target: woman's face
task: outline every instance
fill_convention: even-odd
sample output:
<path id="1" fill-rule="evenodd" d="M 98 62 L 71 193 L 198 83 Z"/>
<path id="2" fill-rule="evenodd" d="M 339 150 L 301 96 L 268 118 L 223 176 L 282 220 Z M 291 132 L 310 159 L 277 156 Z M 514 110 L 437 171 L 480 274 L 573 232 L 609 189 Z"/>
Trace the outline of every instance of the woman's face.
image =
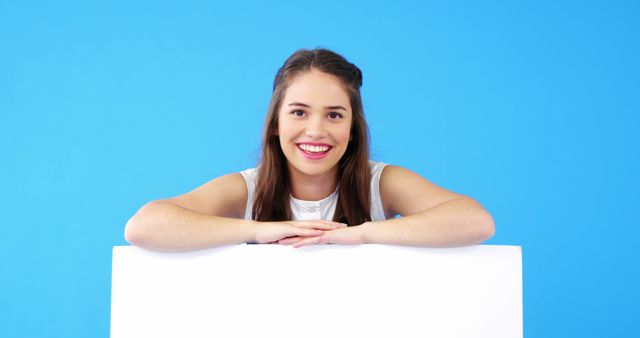
<path id="1" fill-rule="evenodd" d="M 352 116 L 350 101 L 340 79 L 336 76 L 313 69 L 295 77 L 287 89 L 279 112 L 277 130 L 281 147 L 288 161 L 288 166 L 291 173 L 312 176 L 316 176 L 335 172 L 339 161 L 347 149 L 350 139 Z"/>

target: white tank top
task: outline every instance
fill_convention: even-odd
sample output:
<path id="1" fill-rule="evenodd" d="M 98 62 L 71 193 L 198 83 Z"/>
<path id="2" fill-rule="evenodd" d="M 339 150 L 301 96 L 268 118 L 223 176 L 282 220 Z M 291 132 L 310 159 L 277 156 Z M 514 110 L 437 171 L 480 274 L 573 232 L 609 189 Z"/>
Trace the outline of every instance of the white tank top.
<path id="1" fill-rule="evenodd" d="M 316 220 L 320 219 L 327 220 L 332 220 L 335 212 L 338 196 L 337 188 L 330 196 L 318 201 L 313 201 L 299 200 L 290 195 L 290 207 L 292 212 L 293 220 Z M 371 193 L 370 204 L 370 213 L 372 221 L 381 221 L 386 219 L 380 195 L 379 182 L 384 167 L 388 164 L 370 161 L 369 165 L 371 172 L 370 195 Z M 256 167 L 239 172 L 244 178 L 247 185 L 248 192 L 244 218 L 248 220 L 252 219 L 252 212 L 255 195 L 254 193 L 256 185 L 258 171 Z"/>

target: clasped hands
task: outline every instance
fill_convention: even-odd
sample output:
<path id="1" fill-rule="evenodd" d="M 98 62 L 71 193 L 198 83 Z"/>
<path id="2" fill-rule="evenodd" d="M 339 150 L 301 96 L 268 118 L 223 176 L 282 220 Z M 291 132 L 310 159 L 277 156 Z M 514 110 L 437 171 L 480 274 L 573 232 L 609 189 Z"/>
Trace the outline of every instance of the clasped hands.
<path id="1" fill-rule="evenodd" d="M 320 244 L 360 244 L 364 243 L 363 236 L 363 225 L 357 226 L 347 227 L 347 224 L 337 222 L 322 220 L 312 220 L 308 221 L 298 221 L 266 222 L 260 223 L 256 228 L 256 243 L 263 243 L 291 245 L 297 248 L 307 245 Z"/>

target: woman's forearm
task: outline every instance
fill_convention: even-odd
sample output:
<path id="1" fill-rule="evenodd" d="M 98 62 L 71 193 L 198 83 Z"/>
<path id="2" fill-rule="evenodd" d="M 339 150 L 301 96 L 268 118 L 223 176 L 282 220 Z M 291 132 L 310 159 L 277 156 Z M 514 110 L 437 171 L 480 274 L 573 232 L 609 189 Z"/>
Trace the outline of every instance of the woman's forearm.
<path id="1" fill-rule="evenodd" d="M 476 201 L 467 197 L 462 197 L 441 204 L 417 214 L 376 222 L 363 223 L 363 239 L 365 243 L 404 245 L 426 247 L 453 247 L 480 244 L 494 235 L 494 222 L 490 214 Z"/>
<path id="2" fill-rule="evenodd" d="M 144 205 L 128 222 L 125 229 L 125 239 L 132 244 L 144 248 L 157 251 L 184 251 L 201 249 L 231 244 L 237 244 L 255 240 L 255 222 L 246 220 L 206 215 L 167 202 L 155 201 Z"/>

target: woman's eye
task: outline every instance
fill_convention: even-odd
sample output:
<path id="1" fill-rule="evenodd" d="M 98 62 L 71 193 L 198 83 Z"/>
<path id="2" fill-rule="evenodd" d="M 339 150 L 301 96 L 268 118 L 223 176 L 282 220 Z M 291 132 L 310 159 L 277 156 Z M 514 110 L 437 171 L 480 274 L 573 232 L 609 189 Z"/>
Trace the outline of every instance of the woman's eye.
<path id="1" fill-rule="evenodd" d="M 304 116 L 304 111 L 300 110 L 294 110 L 296 111 L 292 111 L 292 114 L 296 116 L 300 117 Z"/>
<path id="2" fill-rule="evenodd" d="M 343 116 L 339 113 L 335 112 L 330 112 L 329 115 L 330 118 L 333 119 L 337 119 L 342 117 Z"/>

